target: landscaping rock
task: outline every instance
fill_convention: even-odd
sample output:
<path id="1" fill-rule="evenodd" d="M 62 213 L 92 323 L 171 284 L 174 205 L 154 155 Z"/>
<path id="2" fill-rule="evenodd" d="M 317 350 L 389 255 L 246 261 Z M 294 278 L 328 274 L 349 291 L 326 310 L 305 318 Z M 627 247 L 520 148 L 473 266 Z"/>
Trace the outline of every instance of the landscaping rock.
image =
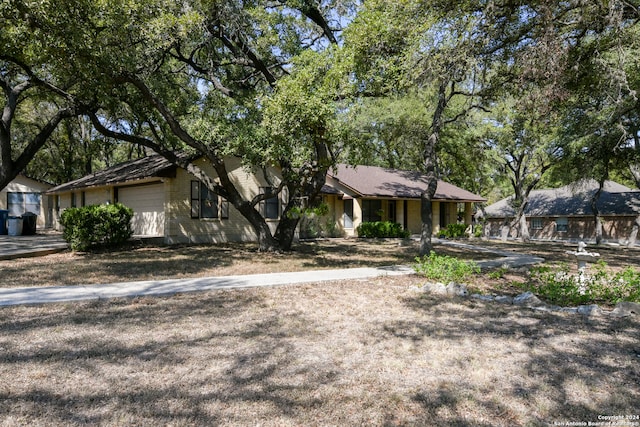
<path id="1" fill-rule="evenodd" d="M 513 304 L 514 300 L 514 298 L 509 296 L 501 295 L 503 296 L 497 296 L 495 297 L 495 301 L 500 303 L 507 304 Z"/>
<path id="2" fill-rule="evenodd" d="M 537 307 L 545 304 L 536 296 L 531 292 L 526 292 L 517 296 L 513 300 L 513 304 L 517 305 L 521 305 Z"/>
<path id="3" fill-rule="evenodd" d="M 611 316 L 616 317 L 626 317 L 634 315 L 640 315 L 640 304 L 636 303 L 623 301 L 624 302 L 619 302 L 611 313 Z"/>
<path id="4" fill-rule="evenodd" d="M 487 302 L 491 302 L 495 300 L 495 297 L 491 295 L 473 294 L 469 296 L 471 298 Z"/>
<path id="5" fill-rule="evenodd" d="M 447 286 L 442 283 L 424 283 L 423 290 L 430 293 L 438 295 L 457 296 L 467 296 L 468 292 L 465 285 L 453 282 L 450 282 Z"/>
<path id="6" fill-rule="evenodd" d="M 577 313 L 580 314 L 588 316 L 602 315 L 602 311 L 598 305 L 593 304 L 591 305 L 586 305 L 578 306 L 577 309 Z"/>
<path id="7" fill-rule="evenodd" d="M 463 284 L 456 283 L 454 282 L 450 282 L 446 287 L 446 294 L 452 296 L 467 296 L 468 292 L 466 286 Z"/>
<path id="8" fill-rule="evenodd" d="M 423 286 L 423 290 L 426 292 L 438 295 L 446 295 L 447 293 L 447 289 L 445 285 L 441 283 L 425 283 Z"/>

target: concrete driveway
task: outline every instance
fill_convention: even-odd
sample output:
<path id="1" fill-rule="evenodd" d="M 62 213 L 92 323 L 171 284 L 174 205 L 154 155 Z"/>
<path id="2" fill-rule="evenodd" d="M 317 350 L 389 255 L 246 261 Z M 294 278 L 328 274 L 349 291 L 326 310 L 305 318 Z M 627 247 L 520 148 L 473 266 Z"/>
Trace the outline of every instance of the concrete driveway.
<path id="1" fill-rule="evenodd" d="M 0 260 L 3 260 L 35 256 L 39 256 L 66 250 L 68 247 L 67 243 L 63 240 L 61 233 L 50 231 L 39 232 L 35 235 L 25 236 L 18 236 L 0 235 Z"/>

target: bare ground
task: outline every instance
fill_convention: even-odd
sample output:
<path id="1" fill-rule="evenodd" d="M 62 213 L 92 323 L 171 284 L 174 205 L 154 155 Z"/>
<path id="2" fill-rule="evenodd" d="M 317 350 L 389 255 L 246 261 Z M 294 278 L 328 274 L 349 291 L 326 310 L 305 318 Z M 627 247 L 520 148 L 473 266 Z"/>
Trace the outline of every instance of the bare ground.
<path id="1" fill-rule="evenodd" d="M 533 426 L 567 422 L 599 422 L 602 416 L 640 416 L 640 321 L 637 316 L 620 319 L 540 312 L 506 305 L 427 295 L 414 289 L 423 279 L 410 276 L 369 280 L 178 295 L 173 297 L 121 299 L 105 301 L 1 308 L 0 313 L 0 425 L 274 425 L 423 425 L 446 426 Z M 70 280 L 72 264 L 99 281 L 107 277 L 132 279 L 127 270 L 160 276 L 184 269 L 183 275 L 215 272 L 263 272 L 269 268 L 311 268 L 406 263 L 412 261 L 415 250 L 385 241 L 353 246 L 350 241 L 336 252 L 319 243 L 293 254 L 274 255 L 259 254 L 247 247 L 137 248 L 127 256 L 119 253 L 56 255 L 53 261 L 30 259 L 31 270 L 20 262 L 1 263 L 3 282 L 9 267 L 44 283 L 42 268 L 59 275 L 61 281 Z M 486 258 L 485 254 L 466 253 L 442 247 L 465 258 Z M 499 278 L 490 284 L 477 283 L 489 292 L 500 287 Z M 628 260 L 637 260 L 637 252 L 630 252 Z M 621 426 L 640 422 L 630 418 Z M 154 267 L 142 267 L 144 258 Z"/>
<path id="2" fill-rule="evenodd" d="M 297 425 L 383 425 L 500 426 L 551 425 L 555 422 L 598 421 L 598 415 L 639 415 L 640 389 L 640 324 L 637 319 L 586 318 L 578 315 L 544 314 L 511 306 L 429 296 L 412 289 L 413 277 L 220 292 L 164 298 L 142 298 L 33 307 L 17 307 L 0 309 L 0 425 Z"/>

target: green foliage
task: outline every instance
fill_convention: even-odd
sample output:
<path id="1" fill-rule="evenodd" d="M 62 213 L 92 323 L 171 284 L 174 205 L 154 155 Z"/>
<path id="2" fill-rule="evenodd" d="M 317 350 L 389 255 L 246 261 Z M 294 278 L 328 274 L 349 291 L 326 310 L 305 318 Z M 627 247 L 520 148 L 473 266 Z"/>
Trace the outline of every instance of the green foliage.
<path id="1" fill-rule="evenodd" d="M 417 273 L 424 276 L 429 279 L 441 282 L 450 282 L 448 281 L 460 282 L 466 279 L 472 275 L 480 272 L 479 266 L 474 262 L 461 261 L 456 258 L 444 255 L 438 255 L 432 251 L 428 256 L 418 257 L 415 258 L 416 263 L 413 268 Z"/>
<path id="2" fill-rule="evenodd" d="M 132 236 L 131 219 L 134 213 L 131 209 L 121 204 L 117 203 L 109 205 L 92 205 L 79 208 L 68 208 L 61 214 L 61 223 L 64 228 L 63 237 L 70 245 L 73 251 L 83 251 L 95 246 L 120 244 L 128 240 Z"/>
<path id="3" fill-rule="evenodd" d="M 375 222 L 364 222 L 359 225 L 356 230 L 359 237 L 366 238 L 405 238 L 409 237 L 410 233 L 408 230 L 404 230 L 400 224 L 388 221 L 377 221 Z"/>
<path id="4" fill-rule="evenodd" d="M 565 263 L 555 268 L 547 267 L 539 267 L 531 270 L 531 280 L 522 286 L 550 303 L 562 306 L 571 306 L 594 303 L 613 305 L 621 301 L 640 302 L 640 272 L 630 267 L 620 272 L 609 272 L 605 262 L 601 261 L 593 267 L 593 271 L 585 279 L 582 292 L 578 276 L 569 272 L 569 268 Z"/>
<path id="5" fill-rule="evenodd" d="M 503 266 L 487 274 L 490 279 L 502 279 L 508 270 L 508 268 Z"/>
<path id="6" fill-rule="evenodd" d="M 466 233 L 467 225 L 455 223 L 456 224 L 448 224 L 446 228 L 440 231 L 439 237 L 452 238 L 456 238 L 469 237 L 468 233 Z"/>

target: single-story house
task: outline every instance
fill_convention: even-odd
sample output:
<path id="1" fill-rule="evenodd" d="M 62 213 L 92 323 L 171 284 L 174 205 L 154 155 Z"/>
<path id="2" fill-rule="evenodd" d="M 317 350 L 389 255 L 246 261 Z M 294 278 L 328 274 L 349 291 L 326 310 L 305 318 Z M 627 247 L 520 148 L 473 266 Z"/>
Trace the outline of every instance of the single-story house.
<path id="1" fill-rule="evenodd" d="M 324 201 L 328 204 L 330 213 L 338 226 L 348 236 L 355 236 L 357 227 L 363 222 L 378 221 L 390 221 L 398 223 L 413 234 L 420 234 L 422 225 L 421 214 L 421 193 L 426 187 L 426 177 L 423 173 L 370 166 L 351 166 L 340 164 L 335 171 L 329 170 L 324 190 Z M 439 179 L 432 203 L 433 233 L 436 234 L 448 224 L 462 222 L 468 225 L 472 224 L 474 211 L 472 204 L 486 202 L 486 199 Z"/>
<path id="2" fill-rule="evenodd" d="M 8 216 L 13 217 L 19 217 L 28 212 L 38 215 L 36 224 L 38 228 L 45 228 L 51 226 L 52 214 L 50 199 L 42 195 L 53 186 L 52 185 L 28 177 L 24 175 L 20 174 L 3 189 L 0 192 L 0 210 L 8 210 Z"/>
<path id="3" fill-rule="evenodd" d="M 525 213 L 531 238 L 549 240 L 591 240 L 596 238 L 594 215 L 591 205 L 591 200 L 598 188 L 598 183 L 594 180 L 586 180 L 554 189 L 532 190 Z M 602 238 L 608 241 L 625 242 L 629 236 L 635 220 L 640 213 L 640 192 L 612 181 L 605 181 L 597 206 L 602 225 Z M 501 229 L 516 215 L 511 203 L 513 197 L 507 197 L 485 208 L 486 222 L 485 233 L 492 237 L 501 236 Z M 517 227 L 512 232 L 519 233 Z"/>
<path id="4" fill-rule="evenodd" d="M 132 224 L 135 235 L 162 237 L 166 243 L 245 241 L 253 241 L 257 239 L 253 229 L 240 213 L 226 201 L 210 193 L 207 188 L 186 171 L 175 166 L 159 155 L 155 155 L 120 164 L 50 189 L 47 194 L 53 196 L 54 226 L 60 230 L 59 218 L 62 211 L 68 207 L 120 202 L 134 210 Z M 329 172 L 323 191 L 323 197 L 339 229 L 346 235 L 355 235 L 355 230 L 362 221 L 389 220 L 398 222 L 413 233 L 420 232 L 420 192 L 425 186 L 424 177 L 420 173 L 362 166 L 356 168 L 340 165 L 335 172 Z M 434 203 L 434 233 L 447 224 L 464 219 L 467 223 L 471 223 L 472 211 L 471 204 L 485 199 L 440 180 Z M 231 177 L 248 199 L 279 183 L 281 178 L 278 169 L 247 168 L 239 159 L 229 157 L 225 161 Z M 287 196 L 283 194 L 268 200 L 258 206 L 274 231 Z M 194 163 L 215 178 L 214 169 L 200 158 Z"/>

